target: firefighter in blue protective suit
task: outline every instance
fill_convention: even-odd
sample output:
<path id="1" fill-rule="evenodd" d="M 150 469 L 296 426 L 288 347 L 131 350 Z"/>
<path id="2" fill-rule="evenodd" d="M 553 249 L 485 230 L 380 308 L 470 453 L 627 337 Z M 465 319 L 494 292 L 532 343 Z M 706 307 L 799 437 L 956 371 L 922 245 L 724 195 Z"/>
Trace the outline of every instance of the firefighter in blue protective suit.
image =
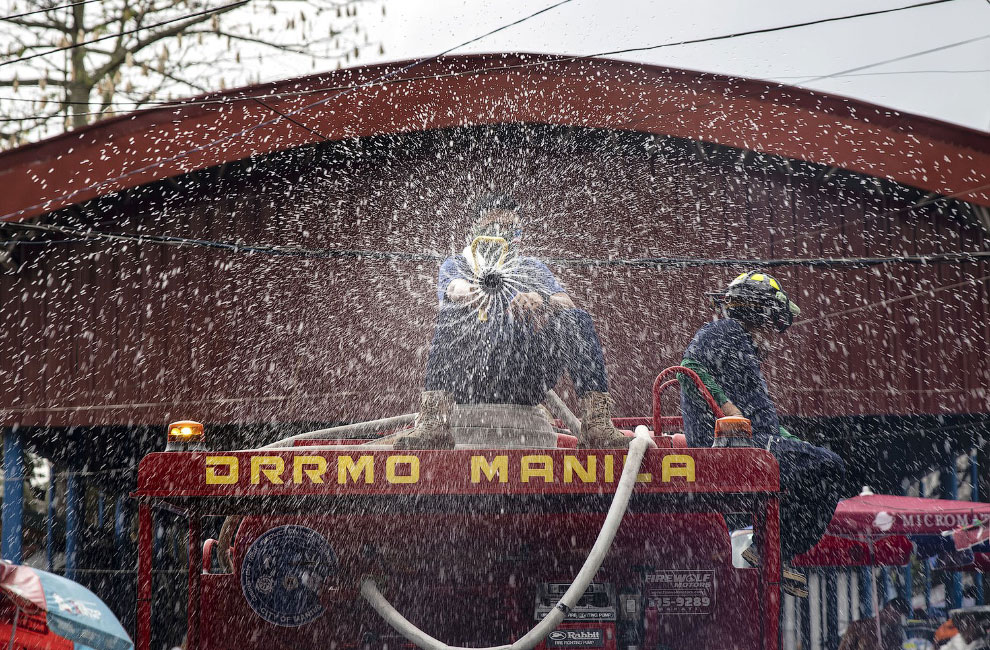
<path id="1" fill-rule="evenodd" d="M 769 450 L 779 462 L 781 492 L 781 550 L 784 561 L 811 548 L 821 537 L 834 512 L 844 474 L 844 463 L 834 452 L 800 440 L 781 426 L 760 365 L 800 311 L 784 292 L 776 279 L 764 273 L 753 271 L 740 275 L 723 291 L 711 296 L 722 317 L 706 324 L 697 332 L 685 351 L 682 365 L 696 372 L 726 415 L 740 415 L 751 420 L 754 446 Z M 693 384 L 680 374 L 681 402 L 686 437 L 691 447 L 711 447 L 714 435 L 714 415 Z M 796 571 L 785 567 L 783 588 L 794 595 L 807 595 L 806 578 Z M 752 565 L 759 564 L 759 540 L 754 538 L 754 543 L 742 556 Z"/>
<path id="2" fill-rule="evenodd" d="M 451 411 L 459 404 L 508 404 L 532 406 L 540 403 L 564 373 L 570 376 L 581 403 L 580 447 L 589 448 L 628 448 L 630 440 L 612 425 L 613 401 L 609 393 L 604 354 L 590 315 L 578 307 L 544 262 L 521 253 L 522 223 L 519 204 L 510 196 L 494 194 L 479 198 L 473 210 L 474 221 L 462 252 L 448 258 L 440 268 L 437 282 L 438 318 L 427 362 L 424 389 L 414 430 L 398 438 L 392 445 L 397 449 L 452 449 L 456 445 L 450 425 Z"/>

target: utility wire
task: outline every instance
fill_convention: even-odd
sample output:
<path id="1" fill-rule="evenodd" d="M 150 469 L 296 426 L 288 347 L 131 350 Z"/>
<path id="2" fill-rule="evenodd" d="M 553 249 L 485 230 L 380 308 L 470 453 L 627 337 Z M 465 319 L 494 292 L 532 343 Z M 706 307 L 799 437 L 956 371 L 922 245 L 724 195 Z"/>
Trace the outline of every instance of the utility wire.
<path id="1" fill-rule="evenodd" d="M 933 70 L 908 70 L 886 71 L 853 74 L 837 73 L 833 73 L 813 78 L 829 78 L 852 77 L 898 75 L 927 74 L 967 74 L 986 73 L 990 72 L 990 68 L 982 69 L 950 70 L 949 69 Z M 806 80 L 810 77 L 806 75 L 794 75 L 780 76 L 774 75 L 767 77 L 768 80 L 791 79 L 797 79 Z M 0 97 L 0 101 L 17 99 L 19 101 L 38 101 L 33 99 Z M 868 67 L 873 67 L 890 61 L 872 63 Z M 135 103 L 128 103 L 129 106 Z"/>
<path id="2" fill-rule="evenodd" d="M 106 40 L 113 39 L 126 35 L 197 17 L 235 8 L 246 4 L 251 0 L 239 0 L 239 1 L 209 9 L 184 15 L 149 25 L 138 27 L 99 37 L 82 42 L 59 47 L 6 61 L 0 62 L 1 67 L 25 61 L 63 51 L 70 50 Z"/>
<path id="3" fill-rule="evenodd" d="M 990 38 L 990 34 L 963 40 L 929 49 L 908 54 L 890 59 L 848 69 L 833 73 L 807 79 L 798 83 L 803 85 L 831 78 L 843 76 L 877 66 L 901 61 L 912 58 L 984 40 Z"/>
<path id="4" fill-rule="evenodd" d="M 336 88 L 323 88 L 318 90 L 294 91 L 283 93 L 269 93 L 262 95 L 248 95 L 226 99 L 184 101 L 180 100 L 156 101 L 112 101 L 107 104 L 99 103 L 107 106 L 108 110 L 88 112 L 82 115 L 106 115 L 111 107 L 149 107 L 148 110 L 171 106 L 180 107 L 214 105 L 229 105 L 235 102 L 252 100 L 275 99 L 330 91 Z M 954 70 L 948 69 L 886 71 L 852 74 L 832 73 L 818 78 L 838 78 L 897 75 L 934 74 L 981 74 L 990 73 L 990 68 L 977 69 Z M 771 75 L 761 79 L 770 81 L 796 79 L 805 80 L 812 78 L 807 73 L 802 75 Z M 0 101 L 35 103 L 38 99 L 22 97 L 0 96 Z M 47 117 L 43 115 L 30 115 L 17 118 L 0 118 L 0 121 L 13 121 Z M 90 101 L 68 101 L 57 101 L 62 105 L 90 105 L 94 103 Z M 885 62 L 877 62 L 865 67 L 880 65 Z M 473 72 L 482 72 L 488 69 L 480 69 Z"/>
<path id="5" fill-rule="evenodd" d="M 0 21 L 6 21 L 16 19 L 41 13 L 45 13 L 58 10 L 102 1 L 103 0 L 82 0 L 82 1 L 66 4 L 54 6 L 47 8 L 39 9 L 17 14 L 0 17 Z"/>
<path id="6" fill-rule="evenodd" d="M 268 110 L 284 118 L 308 132 L 320 138 L 324 141 L 330 140 L 322 133 L 302 123 L 293 117 L 286 114 L 260 99 L 256 98 L 253 100 Z"/>
<path id="7" fill-rule="evenodd" d="M 832 17 L 785 25 L 744 31 L 721 35 L 660 44 L 647 46 L 628 48 L 595 54 L 588 56 L 602 56 L 647 51 L 670 47 L 711 42 L 759 34 L 763 34 L 816 25 L 884 14 L 941 4 L 956 0 L 927 0 L 929 1 L 904 6 L 849 15 Z"/>
<path id="8" fill-rule="evenodd" d="M 565 4 L 572 0 L 562 0 L 559 2 L 448 49 L 434 56 L 417 60 L 371 81 L 341 88 L 338 93 L 285 113 L 280 112 L 276 118 L 266 120 L 159 161 L 141 167 L 70 192 L 60 197 L 46 201 L 0 216 L 0 222 L 50 204 L 54 201 L 65 201 L 83 192 L 100 187 L 161 166 L 247 134 L 256 129 L 276 123 L 282 119 L 287 119 L 319 105 L 325 104 L 350 91 L 383 84 L 407 82 L 413 79 L 388 80 L 398 74 L 409 70 L 431 60 L 439 58 L 456 50 Z M 593 57 L 656 49 L 667 47 L 713 41 L 784 30 L 837 21 L 889 13 L 950 2 L 956 0 L 929 0 L 925 2 L 895 8 L 842 16 L 716 36 L 638 48 L 629 48 L 587 55 Z M 584 57 L 572 56 L 553 60 L 498 67 L 490 70 L 500 70 L 529 67 L 576 60 Z M 475 75 L 487 70 L 483 69 L 437 75 L 427 75 L 422 78 L 439 78 L 464 75 Z M 325 92 L 329 89 L 322 89 L 315 92 Z M 177 108 L 183 103 L 176 103 Z"/>
<path id="9" fill-rule="evenodd" d="M 547 259 L 549 263 L 563 266 L 582 267 L 684 268 L 701 267 L 707 266 L 726 267 L 747 266 L 769 268 L 789 266 L 862 268 L 888 264 L 936 264 L 978 262 L 985 259 L 990 259 L 990 250 L 966 253 L 942 253 L 926 255 L 911 255 L 876 257 L 779 258 L 775 259 L 731 258 L 640 258 L 599 260 L 595 259 Z"/>
<path id="10" fill-rule="evenodd" d="M 587 57 L 599 57 L 636 51 L 657 49 L 739 37 L 806 26 L 905 10 L 955 0 L 932 0 L 928 2 L 903 7 L 838 17 L 717 36 L 629 49 L 616 50 L 583 55 Z M 109 106 L 172 106 L 181 107 L 203 105 L 228 105 L 235 102 L 288 97 L 338 90 L 346 91 L 365 86 L 365 85 L 333 87 L 307 91 L 295 91 L 209 100 L 146 102 L 112 102 Z M 775 77 L 781 79 L 793 78 L 802 79 L 797 85 L 830 78 L 848 76 L 866 76 L 846 74 L 877 66 L 951 48 L 989 38 L 989 34 L 896 58 L 869 64 L 845 71 L 841 71 L 807 79 L 798 76 Z M 381 83 L 402 83 L 416 80 L 478 74 L 483 72 L 546 65 L 550 62 L 539 61 L 528 64 L 485 68 L 445 75 L 429 75 Z M 32 116 L 0 118 L 0 121 L 19 121 L 46 116 Z M 33 102 L 38 100 L 23 98 L 0 97 L 1 101 L 22 101 Z M 326 140 L 323 135 L 294 120 L 290 121 Z M 582 58 L 573 56 L 552 61 L 556 63 Z M 266 104 L 271 111 L 289 119 L 285 114 Z M 974 70 L 970 71 L 940 71 L 945 73 L 954 72 L 986 72 L 990 70 Z M 500 30 L 496 30 L 457 47 L 461 47 Z M 916 71 L 904 71 L 878 74 L 910 74 Z M 59 102 L 88 105 L 92 102 Z M 87 115 L 104 115 L 106 111 L 99 111 Z M 536 13 L 554 8 L 555 5 Z M 448 51 L 436 56 L 444 56 Z"/>
<path id="11" fill-rule="evenodd" d="M 547 258 L 547 263 L 567 267 L 682 269 L 700 267 L 723 267 L 756 266 L 768 268 L 787 266 L 860 268 L 889 264 L 923 264 L 973 263 L 990 258 L 990 251 L 946 253 L 874 257 L 800 258 L 755 259 L 749 258 L 704 258 L 670 257 L 594 259 L 590 258 Z M 315 249 L 229 242 L 160 235 L 139 235 L 70 228 L 45 224 L 7 223 L 2 226 L 20 230 L 52 232 L 73 236 L 76 241 L 104 241 L 220 249 L 233 252 L 320 259 L 362 259 L 400 261 L 440 262 L 447 256 L 434 253 L 423 253 L 345 249 Z"/>
<path id="12" fill-rule="evenodd" d="M 329 102 L 352 90 L 375 86 L 383 81 L 468 45 L 568 3 L 573 0 L 561 0 L 556 3 L 447 49 L 438 54 L 417 60 L 389 72 L 376 79 L 349 87 L 335 94 L 286 113 L 280 113 L 277 117 L 257 123 L 253 125 L 181 152 L 175 155 L 143 166 L 70 192 L 54 200 L 61 201 L 68 200 L 82 192 L 109 184 L 187 157 L 193 154 L 245 135 L 258 128 L 274 124 L 283 119 L 288 119 L 309 109 Z M 0 222 L 28 211 L 50 205 L 52 199 L 0 216 Z M 243 0 L 239 5 L 249 0 Z"/>
<path id="13" fill-rule="evenodd" d="M 564 57 L 548 62 L 541 61 L 513 66 L 501 66 L 441 75 L 431 75 L 401 80 L 397 82 L 477 74 L 488 71 L 500 71 L 508 69 L 538 66 L 575 60 L 582 58 L 598 57 L 715 41 L 796 28 L 912 9 L 925 6 L 955 1 L 956 0 L 930 0 L 921 3 L 888 9 L 816 20 L 715 36 L 653 45 L 649 46 L 608 51 L 585 55 Z M 213 104 L 228 104 L 234 102 L 287 97 L 338 90 L 353 90 L 366 84 L 348 86 L 323 88 L 318 90 L 253 95 L 215 100 L 151 102 L 121 102 L 120 105 L 136 105 L 187 106 Z M 570 1 L 565 1 L 551 6 L 527 17 L 461 44 L 436 56 L 442 56 L 462 47 Z M 0 98 L 24 101 L 36 101 L 22 98 Z M 875 66 L 887 62 L 878 62 L 858 69 Z M 841 76 L 841 71 L 823 77 Z M 956 46 L 953 44 L 930 51 Z"/>
<path id="14" fill-rule="evenodd" d="M 977 284 L 990 280 L 990 275 L 985 275 L 981 277 L 973 278 L 956 283 L 923 290 L 910 294 L 874 302 L 852 308 L 796 320 L 792 326 L 802 326 L 813 322 L 847 315 L 869 309 L 897 303 L 927 295 L 932 296 L 943 291 L 960 288 L 967 285 Z"/>

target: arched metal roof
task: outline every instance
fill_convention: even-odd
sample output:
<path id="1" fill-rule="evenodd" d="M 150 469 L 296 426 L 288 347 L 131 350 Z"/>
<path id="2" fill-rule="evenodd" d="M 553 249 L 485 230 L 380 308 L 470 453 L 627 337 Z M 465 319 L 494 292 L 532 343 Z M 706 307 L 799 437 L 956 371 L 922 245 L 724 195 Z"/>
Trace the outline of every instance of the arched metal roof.
<path id="1" fill-rule="evenodd" d="M 356 68 L 232 90 L 98 122 L 85 128 L 0 154 L 0 220 L 21 220 L 102 195 L 229 162 L 321 141 L 483 124 L 532 123 L 635 131 L 687 138 L 850 170 L 990 207 L 990 134 L 838 96 L 754 80 L 612 60 L 517 54 L 449 56 L 416 64 L 405 62 Z"/>

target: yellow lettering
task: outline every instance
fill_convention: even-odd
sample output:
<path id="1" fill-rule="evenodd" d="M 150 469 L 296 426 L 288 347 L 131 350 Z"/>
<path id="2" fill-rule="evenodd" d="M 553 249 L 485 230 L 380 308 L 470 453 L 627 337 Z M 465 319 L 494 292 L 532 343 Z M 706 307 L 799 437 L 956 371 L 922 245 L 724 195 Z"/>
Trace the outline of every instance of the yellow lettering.
<path id="1" fill-rule="evenodd" d="M 614 458 L 611 454 L 604 457 L 604 478 L 605 482 L 609 483 L 614 482 Z"/>
<path id="2" fill-rule="evenodd" d="M 652 482 L 652 473 L 638 473 L 637 475 L 636 482 L 643 483 L 648 483 Z M 623 466 L 627 460 L 628 456 L 623 456 Z"/>
<path id="3" fill-rule="evenodd" d="M 304 471 L 311 483 L 318 484 L 324 484 L 323 476 L 327 469 L 327 463 L 326 459 L 320 456 L 296 456 L 293 460 L 293 482 L 296 484 L 302 484 Z"/>
<path id="4" fill-rule="evenodd" d="M 398 484 L 409 484 L 418 482 L 420 469 L 419 462 L 419 458 L 415 456 L 400 456 L 389 456 L 386 462 L 386 479 L 389 483 Z M 398 474 L 395 467 L 400 464 L 409 466 L 409 472 L 406 474 Z"/>
<path id="5" fill-rule="evenodd" d="M 547 455 L 528 455 L 521 457 L 521 482 L 530 482 L 530 478 L 542 478 L 546 483 L 553 483 L 552 457 Z M 535 468 L 534 464 L 541 465 Z"/>
<path id="6" fill-rule="evenodd" d="M 664 456 L 662 463 L 662 482 L 670 482 L 672 477 L 680 477 L 685 478 L 687 482 L 695 482 L 695 464 L 693 458 L 687 455 L 678 455 L 677 454 Z"/>
<path id="7" fill-rule="evenodd" d="M 364 481 L 367 485 L 373 483 L 373 457 L 369 455 L 365 455 L 359 457 L 356 463 L 351 456 L 342 456 L 338 457 L 338 484 L 346 484 L 348 475 L 353 482 L 357 483 L 362 472 L 364 473 Z"/>
<path id="8" fill-rule="evenodd" d="M 494 458 L 491 462 L 486 458 L 482 456 L 471 456 L 471 483 L 481 483 L 481 474 L 483 473 L 490 483 L 497 477 L 502 484 L 508 482 L 508 456 L 500 455 Z"/>
<path id="9" fill-rule="evenodd" d="M 564 483 L 572 483 L 575 472 L 582 483 L 595 482 L 597 479 L 596 462 L 597 458 L 594 456 L 587 456 L 587 467 L 582 466 L 579 459 L 575 456 L 566 455 L 564 458 L 564 473 L 563 477 Z"/>
<path id="10" fill-rule="evenodd" d="M 279 456 L 253 456 L 251 459 L 251 484 L 259 484 L 262 473 L 271 484 L 283 484 L 283 480 L 281 476 L 285 468 L 285 464 L 283 458 Z"/>
<path id="11" fill-rule="evenodd" d="M 206 485 L 213 485 L 236 484 L 238 480 L 238 462 L 237 457 L 231 456 L 206 456 Z M 221 474 L 217 474 L 217 469 L 226 467 L 226 472 Z"/>

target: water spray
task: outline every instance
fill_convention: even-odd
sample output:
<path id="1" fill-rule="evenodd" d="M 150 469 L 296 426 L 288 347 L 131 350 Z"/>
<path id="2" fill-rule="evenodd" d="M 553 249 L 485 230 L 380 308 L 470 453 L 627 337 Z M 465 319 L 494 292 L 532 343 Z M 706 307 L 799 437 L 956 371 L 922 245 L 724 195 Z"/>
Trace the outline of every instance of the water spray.
<path id="1" fill-rule="evenodd" d="M 504 291 L 506 283 L 503 268 L 509 254 L 509 243 L 505 238 L 494 236 L 478 236 L 471 242 L 471 253 L 473 268 L 477 286 L 485 295 L 488 305 Z M 488 243 L 495 244 L 501 247 L 501 253 L 494 265 L 482 268 L 478 261 L 477 249 L 481 243 Z M 488 320 L 487 307 L 483 304 L 479 309 L 479 321 L 484 322 Z"/>

